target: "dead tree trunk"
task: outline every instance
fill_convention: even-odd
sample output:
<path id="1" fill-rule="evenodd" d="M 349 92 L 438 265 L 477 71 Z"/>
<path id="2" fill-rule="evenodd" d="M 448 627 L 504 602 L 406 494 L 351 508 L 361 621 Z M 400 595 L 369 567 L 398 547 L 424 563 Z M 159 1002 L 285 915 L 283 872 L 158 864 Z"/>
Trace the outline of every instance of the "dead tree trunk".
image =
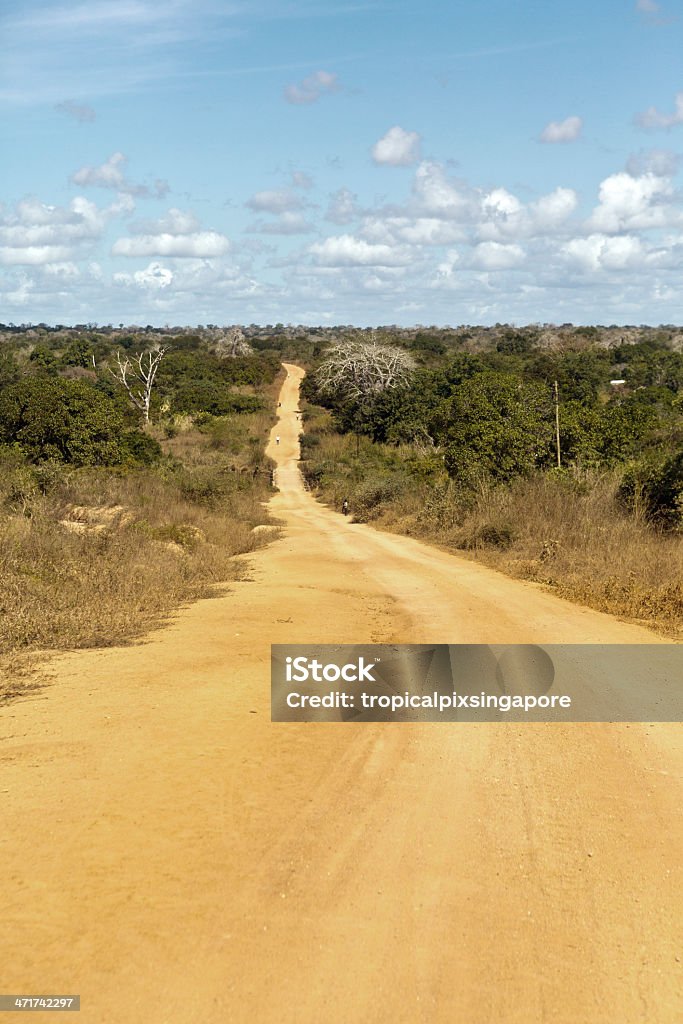
<path id="1" fill-rule="evenodd" d="M 117 369 L 109 369 L 116 381 L 125 389 L 131 402 L 142 414 L 146 425 L 150 420 L 150 409 L 152 393 L 155 378 L 161 361 L 168 348 L 163 346 L 155 349 L 149 349 L 139 355 L 132 361 L 127 357 L 122 359 L 121 352 L 117 350 Z"/>

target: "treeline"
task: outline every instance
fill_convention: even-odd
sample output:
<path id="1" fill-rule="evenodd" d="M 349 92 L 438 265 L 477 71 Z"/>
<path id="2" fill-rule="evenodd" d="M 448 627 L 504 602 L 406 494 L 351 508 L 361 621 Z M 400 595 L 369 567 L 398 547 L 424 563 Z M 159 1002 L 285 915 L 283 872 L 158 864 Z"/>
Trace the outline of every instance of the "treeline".
<path id="1" fill-rule="evenodd" d="M 330 389 L 330 365 L 325 356 L 306 378 L 302 468 L 312 490 L 339 509 L 346 499 L 355 520 L 422 537 L 468 553 L 514 575 L 544 583 L 568 598 L 678 634 L 683 623 L 683 355 L 674 336 L 647 336 L 605 345 L 603 335 L 585 328 L 554 348 L 543 347 L 529 331 L 505 330 L 486 349 L 433 332 L 404 342 L 387 332 L 372 342 L 410 357 L 413 365 L 393 386 L 364 388 L 360 362 L 340 360 Z"/>
<path id="2" fill-rule="evenodd" d="M 67 339 L 52 334 L 29 346 L 4 344 L 0 352 L 0 449 L 9 447 L 31 461 L 56 460 L 81 465 L 148 464 L 161 456 L 161 448 L 154 436 L 141 430 L 139 411 L 116 376 L 118 355 L 134 363 L 136 356 L 149 349 L 149 337 L 124 336 L 116 346 L 107 337 L 83 336 Z M 196 335 L 175 337 L 161 359 L 151 392 L 151 420 L 161 429 L 171 433 L 179 416 L 191 416 L 206 423 L 210 417 L 222 417 L 237 413 L 253 413 L 264 410 L 264 389 L 271 385 L 280 369 L 278 355 L 254 353 L 229 357 L 216 353 Z"/>
<path id="3" fill-rule="evenodd" d="M 404 384 L 350 400 L 342 391 L 334 395 L 321 394 L 313 374 L 306 379 L 305 390 L 308 401 L 331 410 L 335 430 L 342 434 L 358 433 L 386 446 L 412 446 L 415 455 L 406 464 L 421 474 L 444 475 L 465 489 L 484 479 L 503 484 L 537 471 L 561 468 L 604 469 L 623 468 L 623 497 L 645 492 L 653 517 L 671 526 L 680 520 L 679 492 L 683 490 L 683 352 L 673 350 L 668 340 L 649 339 L 605 348 L 593 345 L 556 351 L 539 350 L 522 331 L 503 336 L 489 352 L 469 352 L 429 349 L 433 367 L 417 366 Z M 424 351 L 424 339 L 418 338 L 407 351 Z"/>

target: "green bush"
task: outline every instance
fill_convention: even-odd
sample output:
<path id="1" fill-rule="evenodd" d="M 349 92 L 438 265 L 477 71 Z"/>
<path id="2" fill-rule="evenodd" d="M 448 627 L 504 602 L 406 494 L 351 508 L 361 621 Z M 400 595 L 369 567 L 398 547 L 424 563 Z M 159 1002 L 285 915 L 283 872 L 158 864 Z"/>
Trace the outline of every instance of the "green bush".
<path id="1" fill-rule="evenodd" d="M 353 494 L 352 513 L 357 522 L 367 522 L 377 518 L 381 513 L 382 506 L 388 504 L 397 498 L 405 488 L 406 481 L 400 478 L 390 477 L 389 478 L 366 481 L 357 488 Z"/>
<path id="2" fill-rule="evenodd" d="M 640 501 L 644 506 L 646 515 L 657 523 L 668 528 L 680 528 L 683 524 L 683 450 L 662 463 L 642 463 L 631 468 L 626 472 L 619 490 L 619 496 L 630 508 L 635 509 Z"/>
<path id="3" fill-rule="evenodd" d="M 13 445 L 31 462 L 57 461 L 79 465 L 116 465 L 131 461 L 150 461 L 156 454 L 155 443 L 140 432 L 126 428 L 119 408 L 104 394 L 85 381 L 34 377 L 23 379 L 5 389 L 0 396 L 0 444 Z"/>

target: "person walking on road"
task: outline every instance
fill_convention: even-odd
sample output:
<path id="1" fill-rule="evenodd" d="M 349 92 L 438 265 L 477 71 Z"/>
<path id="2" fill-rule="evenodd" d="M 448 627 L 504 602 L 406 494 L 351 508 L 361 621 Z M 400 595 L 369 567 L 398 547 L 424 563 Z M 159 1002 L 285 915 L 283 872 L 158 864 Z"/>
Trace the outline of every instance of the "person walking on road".
<path id="1" fill-rule="evenodd" d="M 345 498 L 342 503 L 342 512 L 344 515 L 348 515 L 349 511 L 349 504 L 348 499 Z"/>
<path id="2" fill-rule="evenodd" d="M 276 445 L 279 445 L 280 443 L 280 436 L 278 435 L 277 434 L 275 439 L 276 441 Z"/>

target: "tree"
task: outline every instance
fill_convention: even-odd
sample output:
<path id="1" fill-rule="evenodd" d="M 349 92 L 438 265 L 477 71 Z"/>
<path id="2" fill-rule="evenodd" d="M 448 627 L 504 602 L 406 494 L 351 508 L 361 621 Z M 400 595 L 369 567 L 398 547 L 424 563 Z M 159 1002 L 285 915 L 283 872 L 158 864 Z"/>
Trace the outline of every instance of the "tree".
<path id="1" fill-rule="evenodd" d="M 413 358 L 406 352 L 398 347 L 379 344 L 374 339 L 369 341 L 350 341 L 337 343 L 328 350 L 327 357 L 315 372 L 315 381 L 320 393 L 328 395 L 340 395 L 346 399 L 356 402 L 407 383 L 414 368 Z"/>
<path id="2" fill-rule="evenodd" d="M 127 462 L 151 462 L 160 455 L 158 443 L 138 430 L 126 428 L 120 411 L 110 398 L 85 381 L 56 378 L 27 377 L 4 389 L 0 397 L 0 443 L 14 445 L 31 461 L 55 460 L 80 465 L 116 465 Z"/>
<path id="3" fill-rule="evenodd" d="M 226 330 L 215 330 L 212 335 L 216 354 L 221 357 L 228 357 L 232 358 L 251 355 L 253 351 L 251 346 L 246 339 L 242 330 L 238 327 L 232 327 Z"/>
<path id="4" fill-rule="evenodd" d="M 445 465 L 450 475 L 465 483 L 470 482 L 483 474 L 504 482 L 542 465 L 551 449 L 552 433 L 548 396 L 544 388 L 534 383 L 524 383 L 514 375 L 499 373 L 483 373 L 454 388 L 450 399 L 445 402 L 435 417 L 435 432 L 445 451 Z"/>
<path id="5" fill-rule="evenodd" d="M 164 354 L 168 351 L 168 347 L 159 346 L 146 350 L 131 361 L 127 356 L 122 359 L 120 350 L 116 352 L 117 362 L 117 369 L 109 369 L 116 381 L 124 387 L 132 404 L 142 412 L 146 424 L 150 418 L 149 413 L 154 382 L 160 364 Z"/>

